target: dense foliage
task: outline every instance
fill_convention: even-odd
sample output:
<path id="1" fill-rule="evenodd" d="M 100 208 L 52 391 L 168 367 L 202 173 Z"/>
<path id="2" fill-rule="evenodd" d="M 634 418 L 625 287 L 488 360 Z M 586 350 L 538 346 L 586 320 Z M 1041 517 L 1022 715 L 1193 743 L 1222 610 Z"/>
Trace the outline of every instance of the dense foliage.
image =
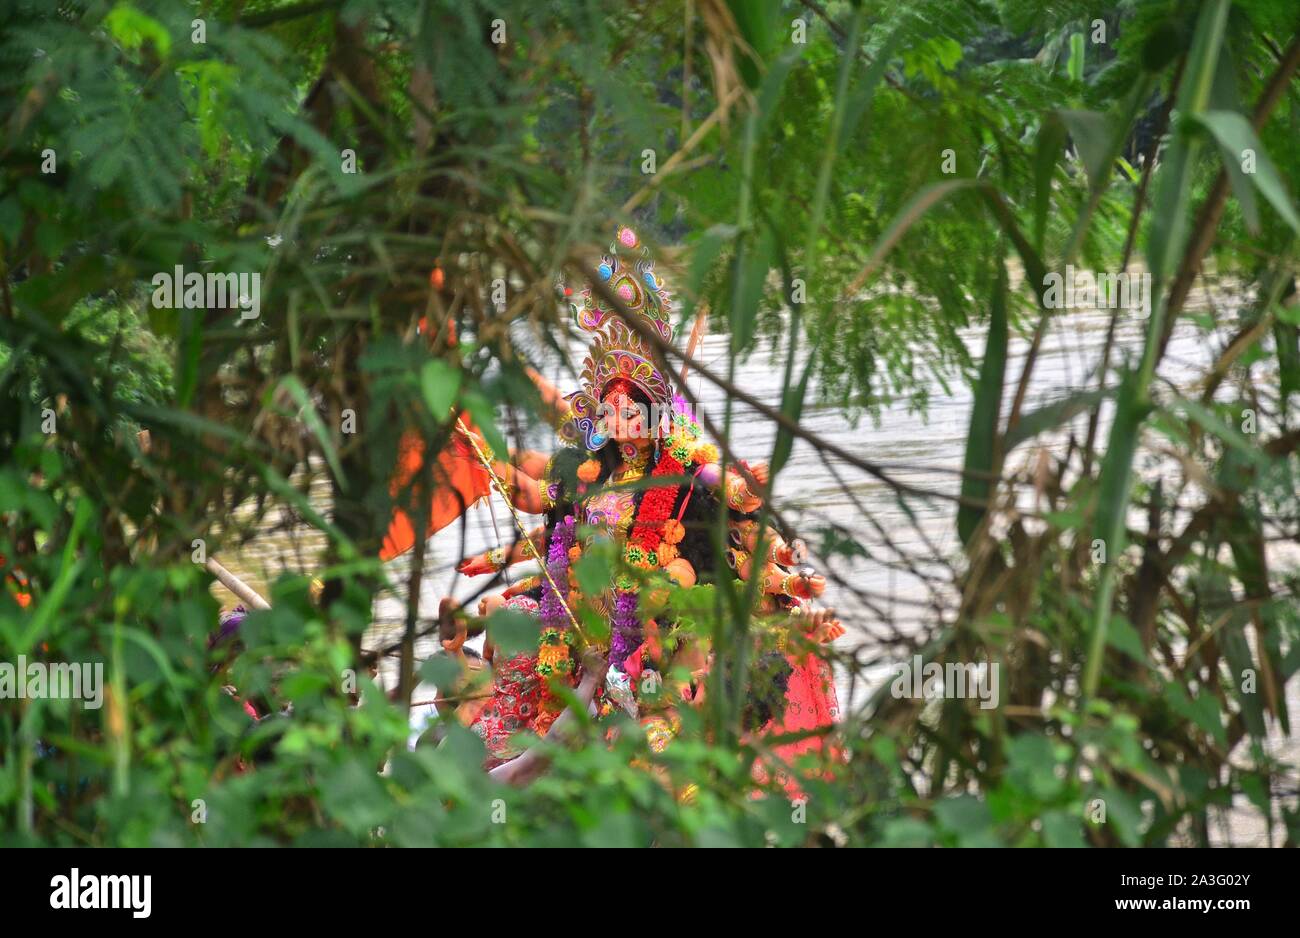
<path id="1" fill-rule="evenodd" d="M 1294 290 L 1300 23 L 1289 0 L 786 2 L 269 0 L 15 0 L 0 7 L 0 576 L 0 657 L 104 663 L 105 707 L 42 699 L 0 701 L 0 842 L 27 844 L 911 844 L 1116 845 L 1202 843 L 1229 805 L 1261 813 L 1271 843 L 1300 840 L 1296 771 L 1275 744 L 1290 728 L 1284 688 L 1300 666 L 1297 470 L 1300 312 Z M 841 669 L 918 653 L 933 661 L 997 661 L 1004 670 L 1002 707 L 877 695 L 848 713 L 841 729 L 848 758 L 834 778 L 810 780 L 797 810 L 778 790 L 756 799 L 737 708 L 691 713 L 683 736 L 653 761 L 699 794 L 676 802 L 634 731 L 605 746 L 598 726 L 528 789 L 499 787 L 480 771 L 481 744 L 454 725 L 441 745 L 406 750 L 407 706 L 374 687 L 363 637 L 386 572 L 374 558 L 394 502 L 388 485 L 402 427 L 418 427 L 433 447 L 448 439 L 447 403 L 456 400 L 495 441 L 539 412 L 522 331 L 558 347 L 566 340 L 554 282 L 575 280 L 617 220 L 632 219 L 676 269 L 686 328 L 703 303 L 737 359 L 774 350 L 785 390 L 773 463 L 775 508 L 793 436 L 823 447 L 798 421 L 814 400 L 867 416 L 897 397 L 924 412 L 929 389 L 969 382 L 976 393 L 960 495 L 943 494 L 963 547 L 921 559 L 944 572 L 923 629 L 839 653 Z M 1022 389 L 1055 316 L 1034 285 L 1068 264 L 1118 272 L 1131 263 L 1151 271 L 1153 304 L 1132 349 L 1115 339 L 1098 374 L 1047 410 L 1023 412 Z M 217 554 L 273 506 L 288 506 L 326 538 L 318 568 L 280 579 L 228 668 L 205 651 L 218 613 L 194 544 Z M 1217 364 L 1192 391 L 1161 379 L 1167 337 L 1203 269 L 1228 277 L 1241 308 L 1196 316 Z M 175 269 L 261 272 L 260 316 L 244 319 L 238 305 L 156 309 L 152 278 Z M 898 486 L 900 500 L 938 497 L 906 490 L 877 453 L 829 451 L 842 471 Z M 823 531 L 831 571 L 875 537 L 865 516 Z M 439 358 L 414 337 L 420 317 L 458 323 L 460 346 Z M 293 712 L 251 725 L 222 683 Z M 699 612 L 723 648 L 747 618 Z M 333 511 L 321 513 L 305 493 L 324 474 Z M 1012 336 L 1031 343 L 1021 374 L 1007 364 Z M 734 367 L 698 372 L 725 385 Z"/>

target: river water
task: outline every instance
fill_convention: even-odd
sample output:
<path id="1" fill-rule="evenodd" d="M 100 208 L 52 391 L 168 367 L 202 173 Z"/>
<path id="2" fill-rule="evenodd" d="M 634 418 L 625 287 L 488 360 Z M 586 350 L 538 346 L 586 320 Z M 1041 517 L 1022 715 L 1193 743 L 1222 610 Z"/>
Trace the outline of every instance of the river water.
<path id="1" fill-rule="evenodd" d="M 913 497 L 902 503 L 888 485 L 841 461 L 824 462 L 811 445 L 797 440 L 790 460 L 778 479 L 776 504 L 816 549 L 821 540 L 814 532 L 830 520 L 848 528 L 867 556 L 812 561 L 833 580 L 822 602 L 837 609 L 849 631 L 835 648 L 856 658 L 860 667 L 836 669 L 841 705 L 855 706 L 894 673 L 900 649 L 891 639 L 916 632 L 921 621 L 933 621 L 932 601 L 950 599 L 951 569 L 944 564 L 959 559 L 953 502 Z M 945 389 L 938 381 L 929 383 L 926 414 L 913 414 L 909 399 L 887 402 L 878 418 L 852 423 L 836 407 L 807 407 L 800 425 L 856 456 L 890 467 L 893 479 L 927 492 L 957 494 L 972 400 L 968 383 L 957 378 Z M 1094 386 L 1111 310 L 1066 310 L 1057 316 L 1044 341 L 1023 410 L 1025 414 L 1072 392 Z M 512 540 L 513 519 L 498 500 L 494 511 L 484 504 L 469 510 L 464 532 L 457 524 L 433 537 L 421 589 L 420 615 L 432 618 L 443 594 L 463 599 L 478 591 L 479 583 L 455 574 L 463 533 L 468 554 Z M 1222 329 L 1211 341 L 1185 316 L 1180 320 L 1159 375 L 1182 389 L 1193 385 L 1213 361 L 1237 317 L 1242 300 L 1238 291 L 1198 286 L 1188 304 L 1188 312 L 1213 309 Z M 258 537 L 223 562 L 260 589 L 281 570 L 311 571 L 322 544 L 320 537 L 271 513 Z M 370 647 L 391 644 L 404 622 L 408 557 L 390 563 L 392 590 L 377 598 Z M 772 423 L 738 402 L 732 414 L 732 444 L 737 456 L 751 460 L 768 458 L 776 434 Z M 762 350 L 737 365 L 735 383 L 773 408 L 780 405 L 782 366 Z M 1215 840 L 1241 845 L 1266 843 L 1265 826 L 1257 810 L 1244 803 L 1225 813 Z M 1144 323 L 1136 313 L 1122 313 L 1112 362 L 1140 355 Z M 709 382 L 695 376 L 688 381 L 704 412 L 721 426 L 725 404 L 724 395 Z M 696 357 L 717 372 L 726 370 L 727 337 L 709 334 Z M 1010 467 L 1032 464 L 1040 448 L 1062 453 L 1067 437 L 1062 432 L 1013 452 Z M 1013 336 L 1003 408 L 1009 409 L 1028 343 Z M 544 371 L 565 392 L 574 387 L 572 376 L 556 361 Z M 962 334 L 974 361 L 983 358 L 984 335 L 973 328 Z M 1276 738 L 1275 755 L 1297 762 L 1300 748 L 1294 739 Z M 534 428 L 526 434 L 529 447 L 552 449 L 550 431 Z M 328 509 L 328 486 L 318 478 L 311 495 L 320 507 Z M 1292 715 L 1300 717 L 1300 680 L 1287 687 Z M 421 658 L 438 651 L 431 638 L 416 647 Z M 395 659 L 382 668 L 385 681 L 394 681 Z M 432 699 L 434 688 L 421 686 L 415 699 Z M 1073 423 L 1077 437 L 1083 439 L 1086 416 Z M 584 347 L 574 342 L 574 367 L 582 359 Z M 1104 421 L 1098 447 L 1104 449 L 1107 425 Z M 216 586 L 223 604 L 234 600 Z"/>

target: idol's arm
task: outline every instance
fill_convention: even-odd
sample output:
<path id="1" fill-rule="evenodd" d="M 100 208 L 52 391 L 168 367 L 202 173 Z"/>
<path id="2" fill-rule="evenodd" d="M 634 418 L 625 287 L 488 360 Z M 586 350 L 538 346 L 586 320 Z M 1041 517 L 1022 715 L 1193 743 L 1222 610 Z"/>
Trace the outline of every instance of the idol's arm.
<path id="1" fill-rule="evenodd" d="M 497 548 L 465 558 L 458 566 L 458 571 L 464 575 L 473 576 L 494 572 L 508 566 L 545 556 L 546 544 L 546 528 L 539 525 L 530 532 L 527 539 L 519 539 L 508 548 Z"/>
<path id="2" fill-rule="evenodd" d="M 807 548 L 803 541 L 797 538 L 788 543 L 768 526 L 762 531 L 767 551 L 768 559 L 785 566 L 799 566 L 807 561 Z M 748 519 L 733 526 L 741 547 L 752 554 L 758 547 L 760 528 L 757 522 Z"/>
<path id="3" fill-rule="evenodd" d="M 553 426 L 558 426 L 566 417 L 569 411 L 569 403 L 556 387 L 534 369 L 530 367 L 525 369 L 528 376 L 537 388 L 541 395 L 544 410 L 543 417 Z"/>
<path id="4" fill-rule="evenodd" d="M 824 592 L 826 584 L 824 576 L 814 573 L 790 573 L 776 563 L 765 561 L 757 566 L 761 593 L 768 595 L 781 595 L 798 599 L 808 599 L 818 597 Z M 742 580 L 749 581 L 755 570 L 754 560 L 748 552 L 730 547 L 727 552 L 728 563 Z"/>
<path id="5" fill-rule="evenodd" d="M 531 450 L 512 451 L 512 462 L 516 468 L 535 479 L 542 479 L 546 474 L 546 467 L 549 457 L 543 453 Z"/>
<path id="6" fill-rule="evenodd" d="M 511 462 L 496 460 L 493 464 L 493 471 L 506 485 L 511 502 L 518 510 L 532 514 L 540 514 L 546 511 L 537 477 L 518 468 Z"/>
<path id="7" fill-rule="evenodd" d="M 724 478 L 720 463 L 708 463 L 701 467 L 698 473 L 699 480 L 711 488 L 718 490 L 720 495 L 724 496 L 729 507 L 745 513 L 752 513 L 762 506 L 762 499 L 757 495 L 753 494 L 745 477 L 733 467 L 728 467 Z M 756 481 L 764 481 L 767 477 L 766 463 L 761 463 L 749 469 Z"/>

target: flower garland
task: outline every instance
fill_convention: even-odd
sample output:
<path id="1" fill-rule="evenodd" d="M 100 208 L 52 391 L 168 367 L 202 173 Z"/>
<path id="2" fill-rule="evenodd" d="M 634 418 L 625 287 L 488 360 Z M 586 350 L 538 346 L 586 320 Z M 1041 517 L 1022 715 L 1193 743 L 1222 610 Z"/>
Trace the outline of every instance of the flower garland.
<path id="1" fill-rule="evenodd" d="M 662 569 L 678 557 L 678 546 L 685 534 L 684 526 L 671 516 L 681 483 L 653 487 L 645 492 L 629 531 L 624 556 L 631 566 L 646 570 Z M 691 465 L 703 465 L 716 457 L 716 448 L 698 441 L 699 426 L 678 414 L 672 434 L 666 442 L 659 460 L 650 474 L 650 478 L 681 477 Z M 642 625 L 638 612 L 638 598 L 636 588 L 629 578 L 621 577 L 614 601 L 611 629 L 610 665 L 620 672 L 625 661 L 642 641 Z"/>
<path id="2" fill-rule="evenodd" d="M 633 567 L 652 569 L 665 567 L 679 555 L 677 545 L 684 535 L 684 528 L 671 515 L 680 483 L 652 488 L 643 496 L 629 534 L 624 556 Z M 667 441 L 659 460 L 651 474 L 651 478 L 685 475 L 689 466 L 702 466 L 717 459 L 716 447 L 697 441 L 698 427 L 689 423 L 681 424 Z"/>
<path id="3" fill-rule="evenodd" d="M 631 565 L 644 569 L 651 569 L 660 566 L 660 548 L 664 523 L 669 519 L 677 495 L 678 485 L 656 486 L 645 492 L 630 530 L 625 555 Z M 667 447 L 651 474 L 651 478 L 682 475 L 685 470 L 674 449 Z"/>
<path id="4" fill-rule="evenodd" d="M 641 642 L 641 627 L 637 613 L 638 597 L 636 592 L 619 590 L 615 595 L 613 615 L 611 625 L 611 641 L 609 659 L 610 667 L 622 672 L 624 663 Z"/>
<path id="5" fill-rule="evenodd" d="M 568 597 L 568 572 L 570 551 L 575 541 L 575 519 L 571 515 L 566 517 L 553 529 L 548 547 L 547 566 L 549 581 L 544 583 L 539 609 L 539 616 L 542 627 L 536 668 L 536 672 L 544 677 L 570 673 L 573 664 L 569 647 L 572 640 L 568 624 L 565 602 Z"/>

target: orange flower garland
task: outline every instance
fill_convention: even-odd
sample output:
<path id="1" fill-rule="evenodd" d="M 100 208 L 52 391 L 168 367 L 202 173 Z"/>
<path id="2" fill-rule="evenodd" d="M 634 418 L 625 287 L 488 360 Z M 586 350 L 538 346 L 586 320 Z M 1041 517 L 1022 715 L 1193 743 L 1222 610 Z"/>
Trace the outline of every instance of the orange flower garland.
<path id="1" fill-rule="evenodd" d="M 645 569 L 652 569 L 659 565 L 658 549 L 661 543 L 664 524 L 669 519 L 677 494 L 676 484 L 651 488 L 644 495 L 628 538 L 626 558 L 633 566 Z M 670 449 L 665 450 L 650 477 L 679 476 L 685 471 Z"/>

